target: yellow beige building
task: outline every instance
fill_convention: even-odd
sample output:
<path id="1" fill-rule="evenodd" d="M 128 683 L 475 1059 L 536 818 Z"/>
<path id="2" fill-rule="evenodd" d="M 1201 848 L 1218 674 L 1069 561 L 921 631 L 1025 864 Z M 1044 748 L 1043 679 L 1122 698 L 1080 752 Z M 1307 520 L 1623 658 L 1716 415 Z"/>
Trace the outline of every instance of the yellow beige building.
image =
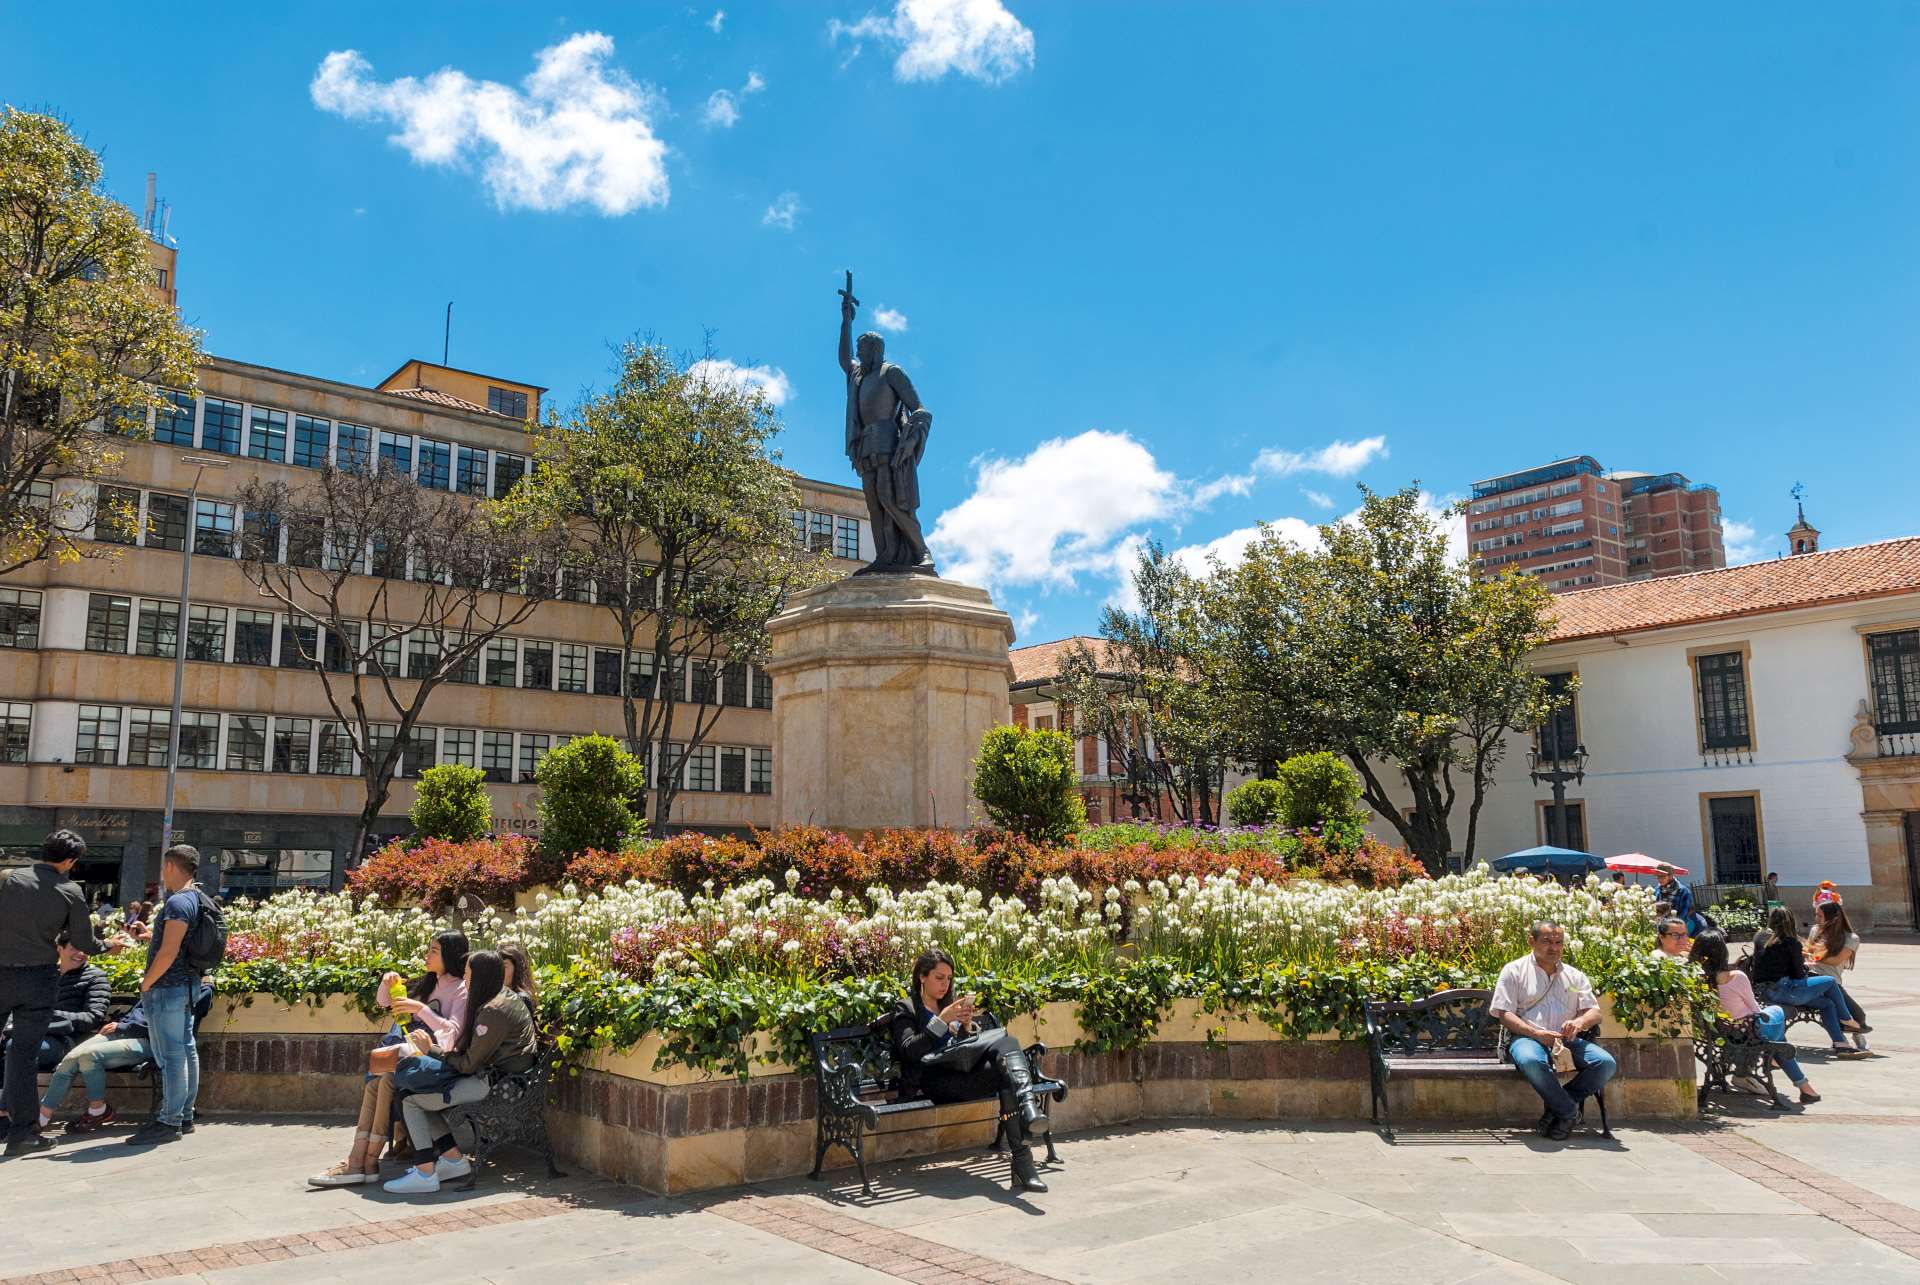
<path id="1" fill-rule="evenodd" d="M 325 697 L 321 675 L 300 667 L 287 622 L 247 579 L 235 555 L 246 518 L 234 499 L 254 477 L 298 484 L 330 460 L 377 458 L 431 489 L 497 498 L 527 469 L 541 387 L 410 359 L 374 389 L 214 357 L 201 368 L 198 394 L 172 394 L 101 500 L 134 506 L 144 519 L 141 536 L 111 557 L 29 567 L 0 582 L 0 849 L 17 856 L 56 826 L 73 826 L 93 847 L 80 879 L 124 905 L 157 881 L 176 639 L 187 646 L 175 830 L 201 849 L 224 891 L 339 885 L 364 793 L 357 763 Z M 552 746 L 584 733 L 622 734 L 619 638 L 606 610 L 590 601 L 543 602 L 519 629 L 487 648 L 470 682 L 447 683 L 433 693 L 382 818 L 384 831 L 405 832 L 415 777 L 434 762 L 472 763 L 488 774 L 497 830 L 535 830 L 533 769 Z M 723 709 L 704 747 L 686 756 L 674 826 L 727 832 L 771 824 L 774 764 L 770 681 L 748 666 L 732 666 L 712 680 Z M 799 536 L 834 555 L 843 574 L 872 556 L 872 539 L 858 490 L 802 479 Z M 182 456 L 219 457 L 229 466 L 205 471 L 191 509 L 188 493 L 198 469 Z M 177 620 L 183 560 L 191 559 L 191 603 L 184 631 Z"/>

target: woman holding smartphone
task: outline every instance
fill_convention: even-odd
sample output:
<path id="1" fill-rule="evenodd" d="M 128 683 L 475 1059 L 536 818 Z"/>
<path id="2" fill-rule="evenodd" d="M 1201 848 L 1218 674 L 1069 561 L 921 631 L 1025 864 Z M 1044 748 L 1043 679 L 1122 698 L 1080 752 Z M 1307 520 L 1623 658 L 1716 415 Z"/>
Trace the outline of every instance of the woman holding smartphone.
<path id="1" fill-rule="evenodd" d="M 1034 1091 L 1035 1072 L 1022 1047 L 1003 1030 L 995 1037 L 969 1036 L 969 1027 L 983 1015 L 976 995 L 953 996 L 954 964 L 948 953 L 936 948 L 924 952 L 915 963 L 911 995 L 898 1000 L 884 1019 L 905 1088 L 938 1103 L 970 1101 L 997 1096 L 1013 1137 L 1013 1175 L 1018 1189 L 1044 1193 L 1048 1189 L 1038 1175 L 1031 1147 L 1031 1135 L 1048 1131 L 1045 1107 Z M 941 1060 L 950 1051 L 959 1056 Z"/>

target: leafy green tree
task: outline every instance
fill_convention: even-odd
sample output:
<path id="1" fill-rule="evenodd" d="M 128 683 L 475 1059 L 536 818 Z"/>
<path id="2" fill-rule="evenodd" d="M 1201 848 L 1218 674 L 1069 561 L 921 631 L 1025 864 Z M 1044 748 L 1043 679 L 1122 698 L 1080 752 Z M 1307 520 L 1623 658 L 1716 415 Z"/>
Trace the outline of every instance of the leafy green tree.
<path id="1" fill-rule="evenodd" d="M 1365 820 L 1360 804 L 1363 790 L 1362 781 L 1354 768 L 1332 753 L 1317 751 L 1294 756 L 1279 764 L 1275 778 L 1283 802 L 1279 819 L 1287 826 L 1296 829 L 1316 827 L 1351 827 Z"/>
<path id="2" fill-rule="evenodd" d="M 576 738 L 550 752 L 542 761 L 536 774 L 542 793 L 538 804 L 543 854 L 563 860 L 590 850 L 617 851 L 625 840 L 645 830 L 646 779 L 644 765 L 611 737 L 595 735 Z"/>
<path id="3" fill-rule="evenodd" d="M 746 704 L 747 665 L 764 663 L 771 649 L 766 624 L 788 594 L 825 581 L 831 560 L 799 545 L 791 519 L 801 502 L 794 478 L 771 445 L 780 428 L 776 411 L 760 391 L 712 375 L 699 362 L 677 359 L 655 343 L 623 345 L 612 389 L 585 397 L 563 420 L 548 423 L 535 444 L 537 468 L 509 500 L 565 527 L 573 544 L 567 576 L 593 586 L 593 596 L 613 626 L 622 648 L 624 733 L 629 751 L 645 760 L 648 745 L 660 745 L 662 758 L 652 784 L 651 812 L 655 828 L 665 828 L 683 784 L 676 764 L 664 761 L 669 743 L 685 755 L 704 743 L 727 704 Z"/>
<path id="4" fill-rule="evenodd" d="M 1257 779 L 1244 782 L 1228 791 L 1225 797 L 1226 814 L 1231 825 L 1245 827 L 1261 827 L 1280 823 L 1285 816 L 1287 800 L 1286 787 L 1277 779 Z"/>
<path id="5" fill-rule="evenodd" d="M 130 513 L 96 513 L 96 482 L 118 471 L 126 439 L 145 433 L 146 408 L 162 404 L 163 388 L 192 389 L 199 355 L 197 334 L 179 324 L 176 311 L 155 291 L 148 241 L 133 213 L 103 193 L 99 158 L 57 118 L 0 107 L 0 575 L 45 558 L 60 562 L 114 554 L 116 548 L 84 538 L 97 518 L 126 527 Z"/>
<path id="6" fill-rule="evenodd" d="M 974 765 L 973 792 L 995 824 L 1040 843 L 1060 843 L 1083 827 L 1087 818 L 1074 765 L 1074 744 L 1070 735 L 1054 730 L 1030 730 L 1006 724 L 987 730 Z"/>
<path id="7" fill-rule="evenodd" d="M 1513 575 L 1477 582 L 1469 565 L 1449 557 L 1443 519 L 1424 506 L 1416 486 L 1386 496 L 1363 489 L 1363 507 L 1352 519 L 1320 527 L 1320 547 L 1303 550 L 1266 528 L 1235 567 L 1216 565 L 1201 589 L 1206 654 L 1224 675 L 1230 698 L 1223 705 L 1239 759 L 1275 763 L 1297 750 L 1323 748 L 1343 756 L 1361 778 L 1363 799 L 1429 868 L 1440 868 L 1454 848 L 1451 820 L 1463 790 L 1467 797 L 1464 855 L 1473 859 L 1480 809 L 1505 752 L 1506 734 L 1536 728 L 1559 702 L 1528 662 L 1551 628 L 1550 596 L 1535 578 Z M 1396 774 L 1413 806 L 1404 812 L 1382 773 Z"/>
<path id="8" fill-rule="evenodd" d="M 443 764 L 424 770 L 419 778 L 410 818 L 417 836 L 466 843 L 490 833 L 492 818 L 492 803 L 482 770 L 465 764 Z"/>

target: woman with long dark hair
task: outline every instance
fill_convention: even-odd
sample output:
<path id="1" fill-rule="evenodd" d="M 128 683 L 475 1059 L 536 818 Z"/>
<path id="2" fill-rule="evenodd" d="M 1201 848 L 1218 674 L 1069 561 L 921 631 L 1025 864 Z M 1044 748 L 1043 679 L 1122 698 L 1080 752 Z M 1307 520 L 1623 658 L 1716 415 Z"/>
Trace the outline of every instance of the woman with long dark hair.
<path id="1" fill-rule="evenodd" d="M 402 1112 L 414 1149 L 412 1169 L 383 1185 L 392 1194 L 422 1194 L 438 1191 L 443 1179 L 463 1177 L 472 1167 L 459 1151 L 443 1113 L 447 1107 L 480 1102 L 491 1092 L 490 1073 L 515 1074 L 533 1066 L 537 1049 L 535 1027 L 523 996 L 505 985 L 507 965 L 499 952 L 484 950 L 472 953 L 467 959 L 467 1010 L 454 1039 L 448 1044 L 431 1044 L 421 1032 L 411 1036 L 415 1049 L 421 1056 L 436 1056 L 443 1067 L 457 1077 L 442 1089 L 412 1094 L 402 1100 Z"/>
<path id="2" fill-rule="evenodd" d="M 462 932 L 447 930 L 437 933 L 428 944 L 421 974 L 408 983 L 391 970 L 382 977 L 376 1002 L 399 1013 L 408 1026 L 439 1038 L 453 1038 L 469 1005 L 464 974 L 468 957 L 468 940 Z M 370 1054 L 354 1141 L 346 1160 L 307 1180 L 312 1187 L 329 1188 L 368 1184 L 378 1180 L 380 1152 L 389 1140 L 393 1117 L 393 1072 L 409 1050 L 403 1028 L 397 1024 Z"/>
<path id="3" fill-rule="evenodd" d="M 1750 978 L 1757 994 L 1769 1003 L 1810 1008 L 1818 1014 L 1830 1037 L 1832 1056 L 1844 1058 L 1867 1056 L 1848 1042 L 1848 1028 L 1859 1029 L 1848 1015 L 1837 980 L 1809 974 L 1793 912 L 1783 905 L 1769 914 L 1769 935 L 1765 945 L 1754 954 Z"/>
<path id="4" fill-rule="evenodd" d="M 916 959 L 911 994 L 895 1002 L 885 1020 L 905 1088 L 938 1103 L 967 1101 L 998 1096 L 1013 1145 L 1013 1171 L 1016 1188 L 1045 1193 L 1032 1153 L 1031 1136 L 1049 1131 L 1043 1100 L 1034 1090 L 1036 1073 L 1020 1044 L 1004 1031 L 973 1034 L 969 1029 L 983 1014 L 974 995 L 953 995 L 954 960 L 944 951 L 934 947 Z"/>
<path id="5" fill-rule="evenodd" d="M 1720 929 L 1708 929 L 1694 939 L 1689 958 L 1701 967 L 1710 985 L 1715 987 L 1723 1010 L 1735 1021 L 1752 1019 L 1760 1038 L 1790 1049 L 1785 1040 L 1785 1013 L 1778 1005 L 1761 1006 L 1754 995 L 1752 983 L 1745 973 L 1731 967 L 1726 939 Z M 1797 1089 L 1802 1103 L 1811 1104 L 1822 1099 L 1792 1054 L 1776 1056 L 1776 1061 Z M 1769 1097 L 1763 1083 L 1751 1079 L 1736 1086 Z"/>
<path id="6" fill-rule="evenodd" d="M 1856 967 L 1861 940 L 1852 927 L 1843 904 L 1836 899 L 1819 904 L 1815 913 L 1815 923 L 1808 942 L 1807 958 L 1809 971 L 1814 974 L 1833 978 L 1840 988 L 1840 995 L 1852 1020 L 1861 1028 L 1851 1034 L 1856 1049 L 1868 1051 L 1866 1012 L 1845 987 L 1844 973 Z"/>

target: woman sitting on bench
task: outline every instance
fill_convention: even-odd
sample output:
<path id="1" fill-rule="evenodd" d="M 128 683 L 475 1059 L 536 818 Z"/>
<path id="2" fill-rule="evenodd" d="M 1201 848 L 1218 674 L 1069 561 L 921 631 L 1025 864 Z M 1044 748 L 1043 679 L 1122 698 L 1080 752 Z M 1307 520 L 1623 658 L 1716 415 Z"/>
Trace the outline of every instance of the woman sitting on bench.
<path id="1" fill-rule="evenodd" d="M 1718 929 L 1708 929 L 1693 941 L 1690 958 L 1700 965 L 1710 984 L 1715 986 L 1722 1009 L 1736 1022 L 1751 1018 L 1761 1039 L 1789 1050 L 1784 1056 L 1775 1051 L 1775 1060 L 1797 1089 L 1802 1103 L 1811 1104 L 1822 1100 L 1802 1070 L 1785 1039 L 1786 1021 L 1784 1011 L 1777 1005 L 1761 1006 L 1755 998 L 1751 981 L 1744 973 L 1731 967 L 1725 935 Z M 1771 1097 L 1763 1084 L 1749 1077 L 1735 1077 L 1735 1086 L 1765 1097 Z"/>
<path id="2" fill-rule="evenodd" d="M 1034 1093 L 1035 1072 L 1023 1048 L 1005 1030 L 978 1032 L 974 1025 L 981 1014 L 975 995 L 952 995 L 954 964 L 948 953 L 936 948 L 924 952 L 915 963 L 911 996 L 897 1000 L 885 1020 L 905 1089 L 916 1090 L 935 1103 L 962 1102 L 997 1097 L 1009 1124 L 1014 1178 L 1020 1189 L 1044 1193 L 1048 1189 L 1039 1177 L 1032 1150 L 1031 1136 L 1049 1131 L 1042 1099 Z"/>
<path id="3" fill-rule="evenodd" d="M 1809 970 L 1814 974 L 1833 978 L 1840 986 L 1840 996 L 1852 1020 L 1861 1027 L 1851 1035 L 1856 1049 L 1868 1051 L 1866 1012 L 1845 987 L 1844 973 L 1856 967 L 1861 940 L 1852 928 L 1842 902 L 1834 900 L 1821 903 L 1816 909 L 1814 926 L 1808 940 L 1807 961 Z"/>
<path id="4" fill-rule="evenodd" d="M 1765 946 L 1757 951 L 1751 963 L 1751 981 L 1758 996 L 1770 1003 L 1810 1008 L 1818 1014 L 1830 1037 L 1832 1056 L 1839 1058 L 1867 1056 L 1848 1041 L 1848 1030 L 1860 1030 L 1860 1024 L 1851 1020 L 1841 996 L 1839 983 L 1830 977 L 1810 975 L 1792 911 L 1783 906 L 1772 911 L 1769 917 L 1770 937 Z"/>

